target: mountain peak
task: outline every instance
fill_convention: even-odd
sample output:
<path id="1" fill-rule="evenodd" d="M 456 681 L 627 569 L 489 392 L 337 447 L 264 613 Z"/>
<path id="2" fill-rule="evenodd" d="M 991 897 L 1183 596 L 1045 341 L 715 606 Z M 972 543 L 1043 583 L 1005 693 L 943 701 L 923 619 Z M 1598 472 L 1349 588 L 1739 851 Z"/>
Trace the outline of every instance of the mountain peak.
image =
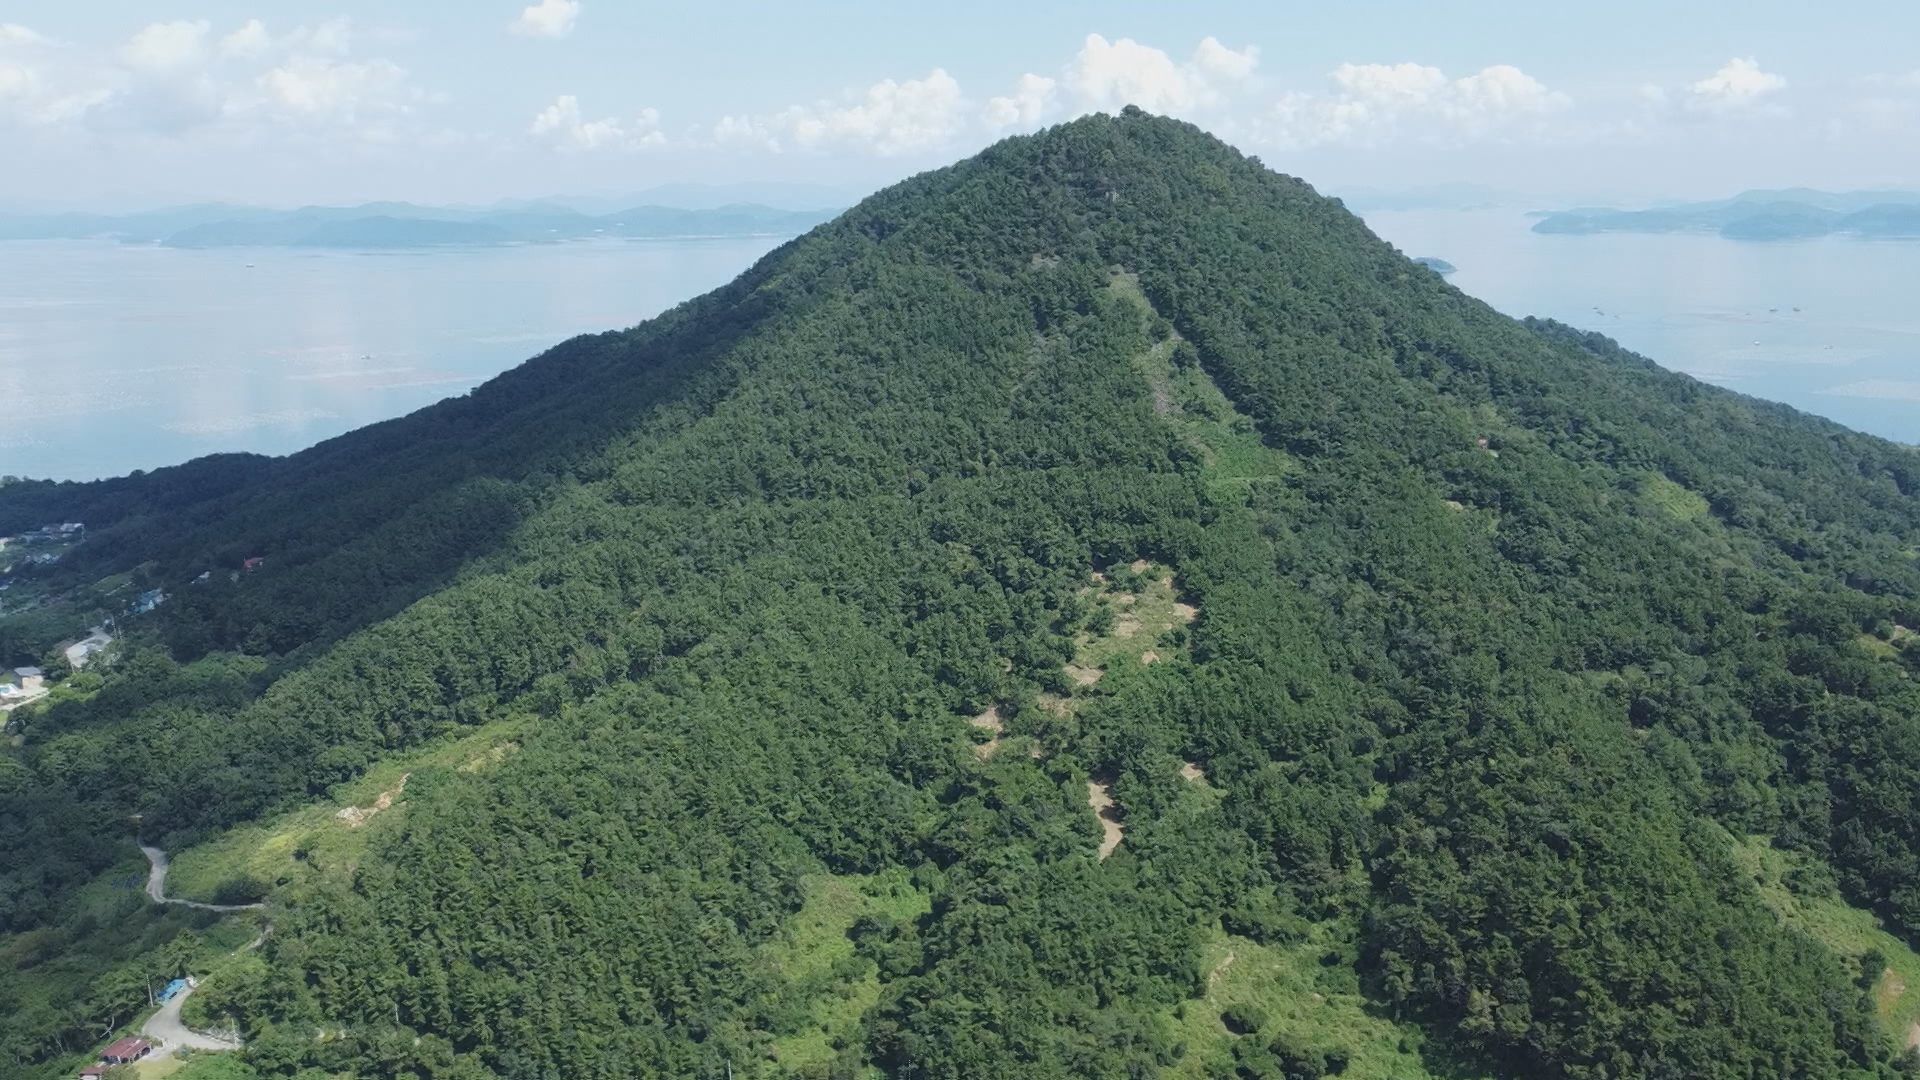
<path id="1" fill-rule="evenodd" d="M 1911 451 L 1666 371 L 1594 334 L 1502 316 L 1401 255 L 1342 207 L 1187 124 L 1131 110 L 1064 123 L 892 186 L 769 255 L 734 282 L 633 328 L 569 339 L 468 394 L 281 459 L 227 458 L 96 484 L 0 486 L 0 527 L 57 541 L 10 586 L 6 664 L 28 666 L 113 614 L 116 650 L 26 709 L 0 767 L 0 930 L 17 936 L 0 1028 L 11 1059 L 50 1077 L 145 1001 L 144 975 L 209 962 L 196 1006 L 227 1013 L 248 1039 L 243 1065 L 276 1075 L 1065 1076 L 1899 1076 L 1898 1045 L 1874 1010 L 1920 974 L 1920 805 L 1920 648 L 1920 459 Z M 126 822 L 174 859 L 173 896 L 267 907 L 260 928 L 210 928 L 117 887 L 140 862 Z"/>

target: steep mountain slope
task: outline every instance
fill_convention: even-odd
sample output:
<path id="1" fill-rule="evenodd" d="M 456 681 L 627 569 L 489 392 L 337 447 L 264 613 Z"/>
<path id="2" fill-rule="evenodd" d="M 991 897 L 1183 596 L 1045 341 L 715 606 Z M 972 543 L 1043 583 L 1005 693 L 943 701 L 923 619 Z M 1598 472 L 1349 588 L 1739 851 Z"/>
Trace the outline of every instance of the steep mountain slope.
<path id="1" fill-rule="evenodd" d="M 176 593 L 98 688 L 28 716 L 22 746 L 0 762 L 0 951 L 19 977 L 0 996 L 11 1060 L 51 1072 L 138 1008 L 141 974 L 207 964 L 207 931 L 110 889 L 137 861 L 124 821 L 176 852 L 176 886 L 237 899 L 264 893 L 273 930 L 257 952 L 219 961 L 188 1008 L 234 1018 L 250 1036 L 243 1067 L 265 1075 L 562 1076 L 1895 1076 L 1900 996 L 1881 969 L 1778 913 L 1788 885 L 1873 911 L 1899 936 L 1920 928 L 1920 701 L 1904 647 L 1920 617 L 1914 452 L 1686 379 L 1562 326 L 1509 321 L 1381 243 L 1337 204 L 1184 125 L 1132 112 L 1069 123 L 891 188 L 770 256 L 735 283 L 630 331 L 571 341 L 466 397 L 278 461 L 237 460 L 98 485 L 0 487 L 0 522 L 98 521 L 61 574 L 140 570 Z M 1743 870 L 1770 841 L 1810 870 L 1785 886 Z M 185 584 L 257 553 L 261 570 Z"/>

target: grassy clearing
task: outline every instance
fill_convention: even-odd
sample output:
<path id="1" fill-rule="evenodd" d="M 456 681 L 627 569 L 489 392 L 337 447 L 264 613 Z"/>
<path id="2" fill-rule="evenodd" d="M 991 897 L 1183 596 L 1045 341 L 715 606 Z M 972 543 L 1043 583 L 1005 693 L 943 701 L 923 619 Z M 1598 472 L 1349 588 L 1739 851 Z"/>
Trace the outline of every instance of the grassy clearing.
<path id="1" fill-rule="evenodd" d="M 154 1054 L 125 1070 L 132 1080 L 160 1080 L 167 1077 L 177 1077 L 182 1075 L 188 1064 L 186 1059 L 169 1054 Z"/>
<path id="2" fill-rule="evenodd" d="M 1238 411 L 1209 375 L 1190 357 L 1183 361 L 1180 335 L 1172 331 L 1134 358 L 1134 366 L 1153 391 L 1155 408 L 1200 454 L 1206 465 L 1209 486 L 1219 493 L 1243 494 L 1256 484 L 1276 480 L 1296 468 L 1291 456 L 1265 444 L 1251 419 Z M 1155 313 L 1133 274 L 1120 274 L 1111 279 L 1109 290 L 1153 317 Z"/>
<path id="3" fill-rule="evenodd" d="M 1755 883 L 1764 901 L 1789 925 L 1802 930 L 1848 960 L 1856 962 L 1871 951 L 1877 951 L 1886 959 L 1886 969 L 1873 989 L 1878 1013 L 1890 1037 L 1904 1044 L 1907 1032 L 1920 1020 L 1920 955 L 1883 928 L 1875 915 L 1850 905 L 1835 892 L 1828 874 L 1803 856 L 1775 849 L 1764 836 L 1736 840 L 1734 852 L 1737 861 Z"/>
<path id="4" fill-rule="evenodd" d="M 1304 941 L 1288 945 L 1262 945 L 1245 938 L 1221 934 L 1204 950 L 1208 989 L 1202 998 L 1182 1003 L 1171 1012 L 1170 1021 L 1188 1052 L 1168 1073 L 1169 1077 L 1207 1078 L 1232 1074 L 1232 1045 L 1237 1038 L 1284 1039 L 1294 1046 L 1345 1053 L 1348 1063 L 1342 1080 L 1430 1080 L 1435 1074 L 1421 1061 L 1419 1032 L 1368 1011 L 1348 965 L 1323 966 L 1320 958 L 1339 946 L 1324 926 Z M 1257 1031 L 1236 1036 L 1221 1017 L 1229 1010 L 1262 1019 Z"/>
<path id="5" fill-rule="evenodd" d="M 215 901 L 224 885 L 247 880 L 273 889 L 329 875 L 350 876 L 379 827 L 395 819 L 405 806 L 403 777 L 417 769 L 435 766 L 473 771 L 493 766 L 510 753 L 522 721 L 508 720 L 486 725 L 469 734 L 381 762 L 362 776 L 335 791 L 337 801 L 305 807 L 264 821 L 241 825 L 212 840 L 173 855 L 167 885 L 169 896 Z M 341 813 L 352 808 L 375 808 L 383 794 L 394 796 L 386 810 L 363 817 L 361 827 L 351 827 Z"/>
<path id="6" fill-rule="evenodd" d="M 769 1055 L 784 1070 L 796 1071 L 823 1067 L 834 1060 L 841 1048 L 857 1043 L 861 1018 L 878 1001 L 881 989 L 878 970 L 872 961 L 858 955 L 849 932 L 865 916 L 908 924 L 931 911 L 928 895 L 914 888 L 904 871 L 893 870 L 874 875 L 812 874 L 802 882 L 804 906 L 789 919 L 781 936 L 763 946 L 762 955 L 781 986 L 781 999 L 790 1005 Z"/>
<path id="7" fill-rule="evenodd" d="M 1170 568 L 1142 560 L 1096 575 L 1082 594 L 1091 607 L 1087 622 L 1075 639 L 1075 655 L 1068 672 L 1107 672 L 1120 667 L 1139 666 L 1162 661 L 1185 651 L 1184 628 L 1197 617 L 1197 609 L 1182 600 Z M 1074 679 L 1082 686 L 1096 685 L 1099 679 L 1081 676 Z M 1155 653 L 1153 660 L 1142 660 L 1147 652 Z"/>
<path id="8" fill-rule="evenodd" d="M 232 1054 L 208 1053 L 198 1053 L 182 1058 L 168 1058 L 163 1060 L 178 1062 L 170 1074 L 156 1071 L 139 1073 L 140 1080 L 166 1076 L 171 1080 L 254 1080 L 259 1074 Z"/>
<path id="9" fill-rule="evenodd" d="M 1648 503 L 1663 513 L 1680 520 L 1698 520 L 1707 516 L 1710 509 L 1709 501 L 1703 496 L 1659 473 L 1648 473 L 1641 479 L 1640 494 Z"/>
<path id="10" fill-rule="evenodd" d="M 1857 643 L 1870 654 L 1877 658 L 1896 661 L 1900 659 L 1900 652 L 1893 644 L 1870 633 L 1862 633 L 1856 636 Z"/>

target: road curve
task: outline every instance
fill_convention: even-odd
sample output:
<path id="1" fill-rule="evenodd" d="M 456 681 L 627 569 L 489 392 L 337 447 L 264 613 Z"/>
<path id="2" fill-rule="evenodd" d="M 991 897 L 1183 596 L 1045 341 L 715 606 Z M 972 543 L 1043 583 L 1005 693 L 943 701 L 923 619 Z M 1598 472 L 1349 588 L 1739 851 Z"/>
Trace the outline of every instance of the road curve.
<path id="1" fill-rule="evenodd" d="M 167 1001 L 141 1026 L 140 1035 L 162 1050 L 183 1048 L 210 1051 L 227 1051 L 240 1049 L 240 1041 L 226 1039 L 194 1031 L 185 1025 L 181 1017 L 182 1006 L 193 990 L 187 987 Z"/>
<path id="2" fill-rule="evenodd" d="M 140 848 L 151 865 L 145 892 L 154 903 L 168 904 L 215 912 L 233 912 L 262 909 L 264 905 L 260 903 L 233 905 L 220 905 L 167 897 L 164 890 L 165 880 L 169 867 L 168 856 L 159 848 L 141 844 Z"/>

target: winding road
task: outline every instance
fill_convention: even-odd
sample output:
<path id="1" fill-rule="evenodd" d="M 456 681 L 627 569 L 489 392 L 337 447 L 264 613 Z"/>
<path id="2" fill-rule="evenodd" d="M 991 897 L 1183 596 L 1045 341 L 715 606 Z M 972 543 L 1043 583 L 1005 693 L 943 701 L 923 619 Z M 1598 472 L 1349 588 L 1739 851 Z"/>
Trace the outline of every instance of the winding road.
<path id="1" fill-rule="evenodd" d="M 145 893 L 156 903 L 176 905 L 201 910 L 220 912 L 233 912 L 262 909 L 265 905 L 258 903 L 231 905 L 220 905 L 167 897 L 164 890 L 165 880 L 169 867 L 168 855 L 156 847 L 139 845 L 150 864 L 150 870 Z"/>
<path id="2" fill-rule="evenodd" d="M 180 1014 L 185 1001 L 194 991 L 193 987 L 183 989 L 166 1002 L 141 1025 L 140 1034 L 158 1047 L 165 1049 L 183 1048 L 210 1051 L 227 1051 L 239 1049 L 242 1045 L 238 1040 L 197 1032 L 185 1025 Z M 153 902 L 216 912 L 233 912 L 261 909 L 264 904 L 220 905 L 167 897 L 164 888 L 169 866 L 168 856 L 159 848 L 141 844 L 140 848 L 151 866 L 145 892 Z M 270 925 L 241 950 L 245 951 L 259 947 L 271 929 Z"/>
<path id="3" fill-rule="evenodd" d="M 194 992 L 191 987 L 178 993 L 160 1007 L 141 1027 L 140 1035 L 161 1049 L 174 1049 L 183 1048 L 212 1051 L 227 1051 L 239 1049 L 242 1044 L 237 1040 L 231 1040 L 194 1031 L 185 1025 L 181 1017 L 183 1003 Z"/>

